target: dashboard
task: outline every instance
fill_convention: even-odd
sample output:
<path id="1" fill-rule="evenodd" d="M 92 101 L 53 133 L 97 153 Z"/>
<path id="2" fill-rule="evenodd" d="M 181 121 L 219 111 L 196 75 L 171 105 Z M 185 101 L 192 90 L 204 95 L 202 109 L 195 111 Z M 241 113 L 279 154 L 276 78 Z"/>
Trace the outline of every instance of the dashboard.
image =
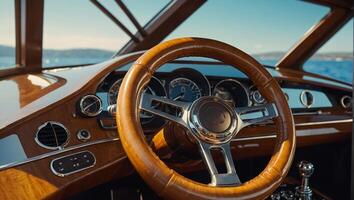
<path id="1" fill-rule="evenodd" d="M 0 80 L 0 90 L 6 91 L 6 98 L 0 98 L 1 110 L 7 115 L 0 115 L 0 151 L 9 153 L 0 156 L 0 182 L 4 190 L 12 191 L 13 187 L 19 190 L 30 186 L 36 199 L 44 198 L 53 193 L 66 191 L 69 186 L 72 193 L 81 191 L 113 179 L 119 179 L 134 172 L 120 143 L 115 118 L 109 112 L 110 106 L 116 104 L 119 87 L 126 72 L 141 53 L 115 58 L 108 62 L 90 66 L 49 69 L 37 74 L 23 74 Z M 299 73 L 279 70 L 271 67 L 266 67 L 280 85 L 293 112 L 297 137 L 297 147 L 301 147 L 345 140 L 350 137 L 352 124 L 351 99 L 352 86 L 336 81 L 304 72 Z M 179 60 L 165 64 L 154 75 L 144 92 L 176 100 L 189 102 L 204 96 L 213 95 L 223 99 L 234 107 L 252 106 L 267 103 L 246 75 L 234 68 L 222 63 L 205 61 Z M 232 139 L 232 150 L 237 159 L 268 155 L 272 153 L 277 135 L 271 122 L 247 128 Z M 167 124 L 165 120 L 147 113 L 140 112 L 140 120 L 147 139 Z M 18 194 L 28 195 L 27 190 L 22 189 Z M 198 169 L 198 164 L 183 171 Z M 169 111 L 177 115 L 178 111 L 165 107 Z M 33 183 L 40 183 L 40 190 Z M 16 191 L 5 193 L 10 195 Z M 63 198 L 67 193 L 61 193 Z M 156 107 L 162 106 L 156 103 Z"/>

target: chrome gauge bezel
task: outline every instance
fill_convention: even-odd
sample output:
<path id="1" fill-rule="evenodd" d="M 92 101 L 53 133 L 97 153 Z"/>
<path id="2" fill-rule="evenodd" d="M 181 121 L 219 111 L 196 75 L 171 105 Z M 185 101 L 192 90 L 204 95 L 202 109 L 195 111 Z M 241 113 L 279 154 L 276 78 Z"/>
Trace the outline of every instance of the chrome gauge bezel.
<path id="1" fill-rule="evenodd" d="M 306 108 L 311 108 L 313 105 L 315 101 L 315 98 L 311 91 L 307 90 L 303 90 L 300 94 L 299 99 L 302 105 Z M 313 103 L 309 104 L 306 103 L 304 97 L 305 99 L 305 95 L 306 93 L 310 94 L 312 97 L 312 102 Z"/>
<path id="2" fill-rule="evenodd" d="M 346 109 L 350 108 L 352 103 L 352 97 L 348 96 L 349 95 L 344 95 L 340 100 L 341 106 Z M 344 99 L 349 99 L 350 100 L 350 104 L 348 105 L 346 105 L 344 101 L 346 100 Z"/>
<path id="3" fill-rule="evenodd" d="M 79 107 L 81 114 L 82 114 L 88 117 L 94 117 L 99 115 L 103 110 L 103 104 L 101 99 L 97 96 L 93 94 L 88 94 L 90 95 L 86 95 L 81 98 L 79 102 Z M 96 112 L 90 113 L 92 112 L 87 112 L 84 107 L 83 104 L 83 102 L 88 98 L 92 98 L 96 99 L 99 104 L 99 110 L 97 110 Z"/>
<path id="4" fill-rule="evenodd" d="M 247 99 L 247 105 L 250 106 L 251 106 L 250 95 L 249 89 L 246 88 L 245 85 L 244 85 L 240 82 L 238 80 L 232 79 L 226 79 L 219 81 L 215 86 L 213 91 L 213 95 L 214 95 L 215 89 L 223 83 L 226 82 L 233 82 L 240 86 L 241 86 L 241 87 L 244 91 L 246 93 Z"/>
<path id="5" fill-rule="evenodd" d="M 252 99 L 255 103 L 260 104 L 261 104 L 265 103 L 265 99 L 264 98 L 259 91 L 260 90 L 256 90 L 251 93 Z M 260 94 L 258 95 L 262 96 L 262 100 L 257 99 L 255 96 L 256 94 Z"/>

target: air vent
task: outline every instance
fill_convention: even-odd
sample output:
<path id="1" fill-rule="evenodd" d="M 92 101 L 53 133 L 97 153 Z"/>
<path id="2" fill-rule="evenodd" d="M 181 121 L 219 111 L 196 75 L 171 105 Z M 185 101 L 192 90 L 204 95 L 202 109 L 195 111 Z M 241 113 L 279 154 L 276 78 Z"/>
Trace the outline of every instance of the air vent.
<path id="1" fill-rule="evenodd" d="M 69 133 L 67 129 L 61 124 L 57 122 L 54 122 L 50 121 L 45 123 L 39 127 L 37 132 L 36 135 L 35 141 L 41 146 L 48 149 L 58 149 L 62 148 L 67 144 L 69 137 Z"/>

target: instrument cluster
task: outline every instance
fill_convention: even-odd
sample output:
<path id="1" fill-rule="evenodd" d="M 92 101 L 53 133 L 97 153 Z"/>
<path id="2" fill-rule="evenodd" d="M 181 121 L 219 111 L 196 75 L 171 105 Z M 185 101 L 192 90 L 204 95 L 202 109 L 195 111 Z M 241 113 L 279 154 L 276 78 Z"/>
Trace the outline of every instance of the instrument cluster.
<path id="1" fill-rule="evenodd" d="M 234 107 L 249 106 L 253 104 L 249 93 L 248 86 L 244 83 L 242 83 L 235 79 L 221 79 L 216 82 L 211 85 L 211 84 L 207 77 L 197 70 L 190 68 L 179 68 L 167 73 L 156 73 L 151 80 L 144 92 L 178 101 L 187 102 L 192 102 L 201 97 L 213 95 L 223 99 Z M 125 73 L 115 71 L 108 75 L 98 88 L 96 94 L 97 97 L 101 100 L 103 109 L 101 113 L 98 117 L 101 125 L 104 128 L 116 128 L 115 121 L 112 116 L 109 115 L 107 108 L 112 105 L 116 104 L 120 86 L 123 80 Z M 154 130 L 162 126 L 166 120 L 148 113 L 140 112 L 140 121 L 145 131 Z"/>
<path id="2" fill-rule="evenodd" d="M 228 78 L 220 76 L 208 76 L 208 78 L 202 73 L 196 69 L 184 67 L 185 68 L 178 68 L 168 72 L 156 72 L 144 92 L 177 101 L 188 102 L 193 102 L 197 99 L 202 97 L 211 95 L 219 97 L 228 103 L 233 107 L 243 107 L 260 105 L 266 103 L 266 101 L 261 94 L 248 78 Z M 98 110 L 96 105 L 102 105 L 102 112 L 94 112 L 94 116 L 98 116 L 99 122 L 103 128 L 114 129 L 116 128 L 114 117 L 108 111 L 108 107 L 116 104 L 120 86 L 126 72 L 124 71 L 114 71 L 106 77 L 97 89 L 96 93 L 97 99 L 93 98 L 86 99 L 80 105 L 84 111 Z M 306 90 L 299 88 L 290 88 L 282 87 L 284 94 L 292 109 L 299 109 L 304 113 L 303 109 L 327 107 L 332 107 L 331 103 L 325 94 L 319 91 L 310 90 Z M 142 111 L 140 114 L 140 121 L 145 132 L 153 132 L 162 126 L 166 121 L 159 117 Z M 155 106 L 160 109 L 170 109 L 163 107 L 157 103 Z"/>

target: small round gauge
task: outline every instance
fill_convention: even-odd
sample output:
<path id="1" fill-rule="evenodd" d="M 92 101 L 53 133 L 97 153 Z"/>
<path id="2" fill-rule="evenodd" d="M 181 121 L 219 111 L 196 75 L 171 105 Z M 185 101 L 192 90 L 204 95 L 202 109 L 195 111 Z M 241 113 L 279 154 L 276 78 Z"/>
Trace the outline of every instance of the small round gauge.
<path id="1" fill-rule="evenodd" d="M 169 84 L 169 98 L 178 101 L 188 102 L 192 102 L 197 99 L 201 97 L 202 95 L 201 89 L 199 88 L 197 84 L 189 79 L 180 77 L 180 78 L 173 79 Z"/>
<path id="2" fill-rule="evenodd" d="M 253 101 L 257 104 L 263 104 L 265 101 L 264 97 L 262 96 L 258 90 L 254 91 L 253 91 L 251 95 Z"/>
<path id="3" fill-rule="evenodd" d="M 87 95 L 83 97 L 82 97 L 79 102 L 79 110 L 81 113 L 82 114 L 88 117 L 92 117 L 96 116 L 101 113 L 102 109 L 103 111 L 102 103 L 101 99 L 95 95 Z"/>

